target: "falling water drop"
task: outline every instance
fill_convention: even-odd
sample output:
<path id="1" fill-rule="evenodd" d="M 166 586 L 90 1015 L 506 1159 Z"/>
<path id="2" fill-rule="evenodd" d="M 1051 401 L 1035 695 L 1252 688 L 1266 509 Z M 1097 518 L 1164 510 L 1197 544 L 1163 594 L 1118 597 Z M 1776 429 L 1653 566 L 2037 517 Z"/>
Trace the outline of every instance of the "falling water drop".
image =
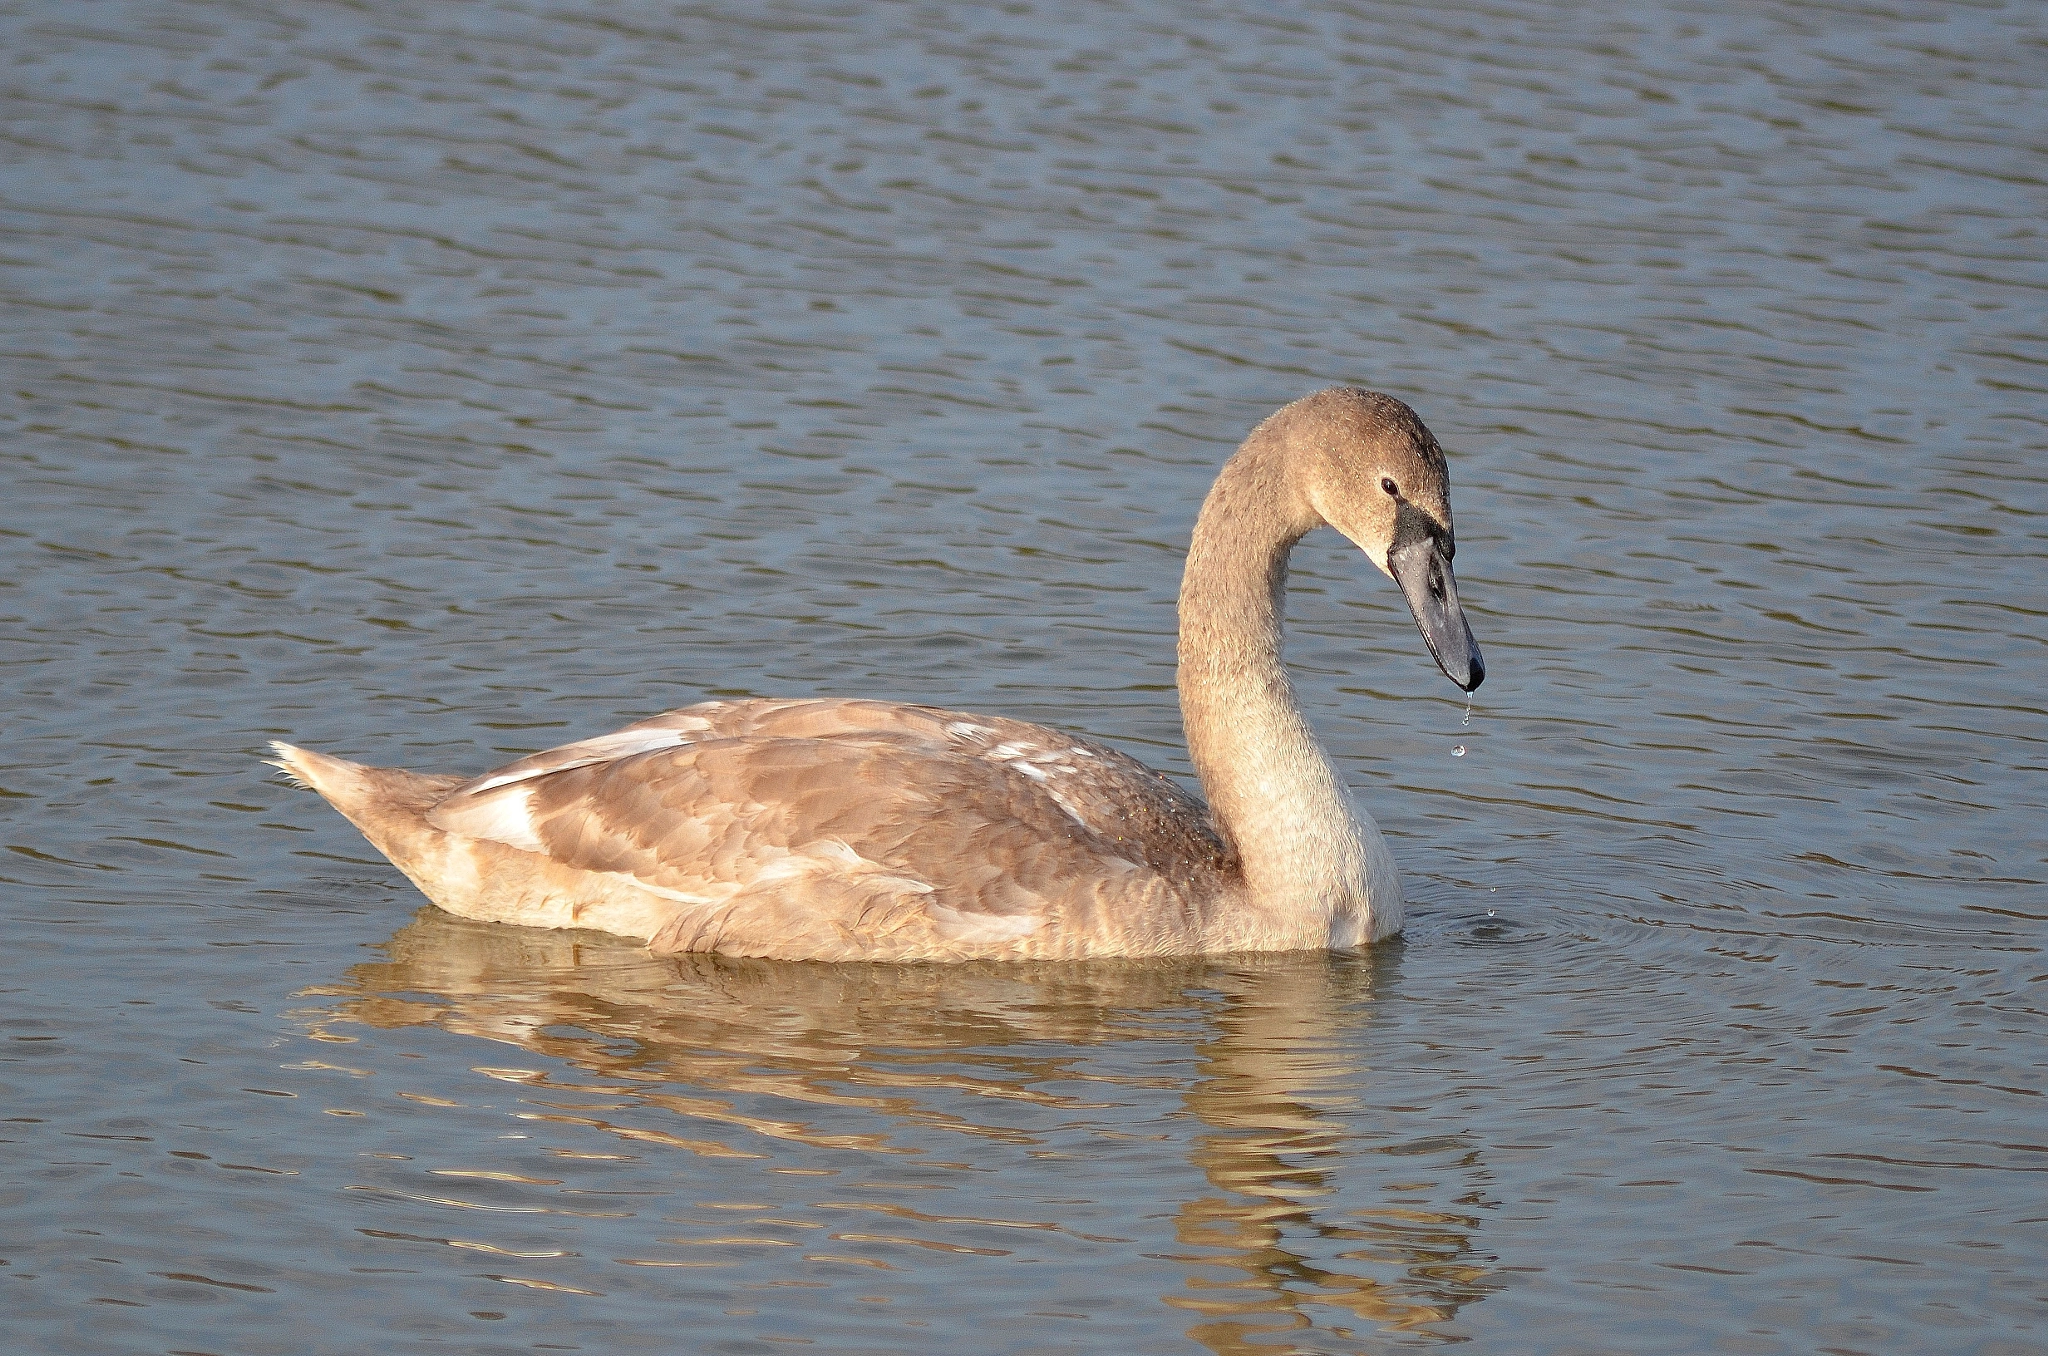
<path id="1" fill-rule="evenodd" d="M 1453 747 L 1452 756 L 1457 757 L 1461 757 L 1465 756 L 1467 751 L 1464 745 L 1460 744 Z"/>
<path id="2" fill-rule="evenodd" d="M 1468 699 L 1461 723 L 1462 726 L 1469 727 L 1473 708 L 1473 700 L 1468 693 Z"/>

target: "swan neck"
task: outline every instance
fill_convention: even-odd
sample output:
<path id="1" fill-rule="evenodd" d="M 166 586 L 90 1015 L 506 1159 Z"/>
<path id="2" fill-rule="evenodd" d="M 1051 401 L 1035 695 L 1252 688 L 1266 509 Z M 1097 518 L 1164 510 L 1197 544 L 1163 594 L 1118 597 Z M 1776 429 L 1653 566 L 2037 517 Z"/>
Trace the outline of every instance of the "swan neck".
<path id="1" fill-rule="evenodd" d="M 1288 559 L 1295 542 L 1323 520 L 1291 483 L 1285 445 L 1260 431 L 1226 464 L 1203 507 L 1193 534 L 1180 599 L 1179 691 L 1189 751 L 1219 831 L 1242 869 L 1245 915 L 1238 925 L 1259 933 L 1250 942 L 1263 947 L 1350 945 L 1389 934 L 1401 925 L 1398 885 L 1378 830 L 1355 814 L 1350 797 L 1296 701 L 1282 658 L 1282 627 Z M 1246 940 L 1222 936 L 1224 948 Z"/>

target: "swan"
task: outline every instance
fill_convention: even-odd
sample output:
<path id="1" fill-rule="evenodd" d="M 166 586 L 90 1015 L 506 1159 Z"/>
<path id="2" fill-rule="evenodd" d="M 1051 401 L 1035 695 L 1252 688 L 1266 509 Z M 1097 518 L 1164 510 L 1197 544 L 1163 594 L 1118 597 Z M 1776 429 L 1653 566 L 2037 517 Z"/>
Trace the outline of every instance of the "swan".
<path id="1" fill-rule="evenodd" d="M 466 917 L 550 928 L 592 928 L 644 941 L 656 954 L 703 951 L 783 959 L 897 961 L 1187 955 L 1358 947 L 1398 933 L 1406 912 L 1396 868 L 1378 827 L 1353 801 L 1297 704 L 1281 656 L 1285 578 L 1292 545 L 1317 526 L 1335 526 L 1398 584 L 1439 668 L 1467 693 L 1484 681 L 1484 663 L 1456 595 L 1447 465 L 1438 442 L 1408 405 L 1380 393 L 1339 386 L 1298 399 L 1260 422 L 1219 472 L 1192 533 L 1179 600 L 1179 694 L 1189 752 L 1207 803 L 1117 750 L 1035 724 L 915 705 L 819 698 L 702 702 L 518 760 L 477 777 L 369 767 L 276 741 L 274 763 L 297 784 L 318 792 L 443 910 Z"/>

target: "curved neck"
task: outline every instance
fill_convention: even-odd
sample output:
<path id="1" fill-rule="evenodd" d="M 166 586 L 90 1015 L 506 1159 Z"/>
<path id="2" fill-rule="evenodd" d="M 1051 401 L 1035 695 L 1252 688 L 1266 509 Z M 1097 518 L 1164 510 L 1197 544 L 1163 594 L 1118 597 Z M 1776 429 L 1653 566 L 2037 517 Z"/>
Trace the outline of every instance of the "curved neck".
<path id="1" fill-rule="evenodd" d="M 1245 895 L 1243 915 L 1214 919 L 1216 949 L 1342 946 L 1387 935 L 1402 925 L 1400 895 L 1390 859 L 1375 827 L 1354 815 L 1350 797 L 1296 701 L 1282 658 L 1282 620 L 1288 557 L 1295 542 L 1324 521 L 1293 486 L 1284 442 L 1263 425 L 1225 466 L 1205 502 L 1194 531 L 1180 595 L 1179 692 L 1189 752 L 1220 832 L 1241 866 Z"/>

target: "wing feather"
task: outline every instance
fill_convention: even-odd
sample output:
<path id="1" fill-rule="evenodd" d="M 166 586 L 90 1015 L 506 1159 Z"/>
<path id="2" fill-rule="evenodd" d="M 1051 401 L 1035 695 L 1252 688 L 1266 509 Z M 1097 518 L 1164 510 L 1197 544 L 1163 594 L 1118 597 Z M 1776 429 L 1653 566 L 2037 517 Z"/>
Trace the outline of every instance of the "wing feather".
<path id="1" fill-rule="evenodd" d="M 986 954 L 1011 946 L 1058 948 L 1049 933 L 1076 927 L 1144 930 L 1198 907 L 1189 886 L 1226 869 L 1226 855 L 1199 800 L 1117 751 L 1021 722 L 877 702 L 810 700 L 709 703 L 670 712 L 608 735 L 533 755 L 451 789 L 429 814 L 436 827 L 537 852 L 573 869 L 620 874 L 679 904 L 678 916 L 655 945 L 662 950 L 714 949 L 758 954 L 771 936 L 783 955 L 792 933 L 810 937 L 812 954 L 865 951 L 883 933 L 928 936 L 927 949 Z"/>

